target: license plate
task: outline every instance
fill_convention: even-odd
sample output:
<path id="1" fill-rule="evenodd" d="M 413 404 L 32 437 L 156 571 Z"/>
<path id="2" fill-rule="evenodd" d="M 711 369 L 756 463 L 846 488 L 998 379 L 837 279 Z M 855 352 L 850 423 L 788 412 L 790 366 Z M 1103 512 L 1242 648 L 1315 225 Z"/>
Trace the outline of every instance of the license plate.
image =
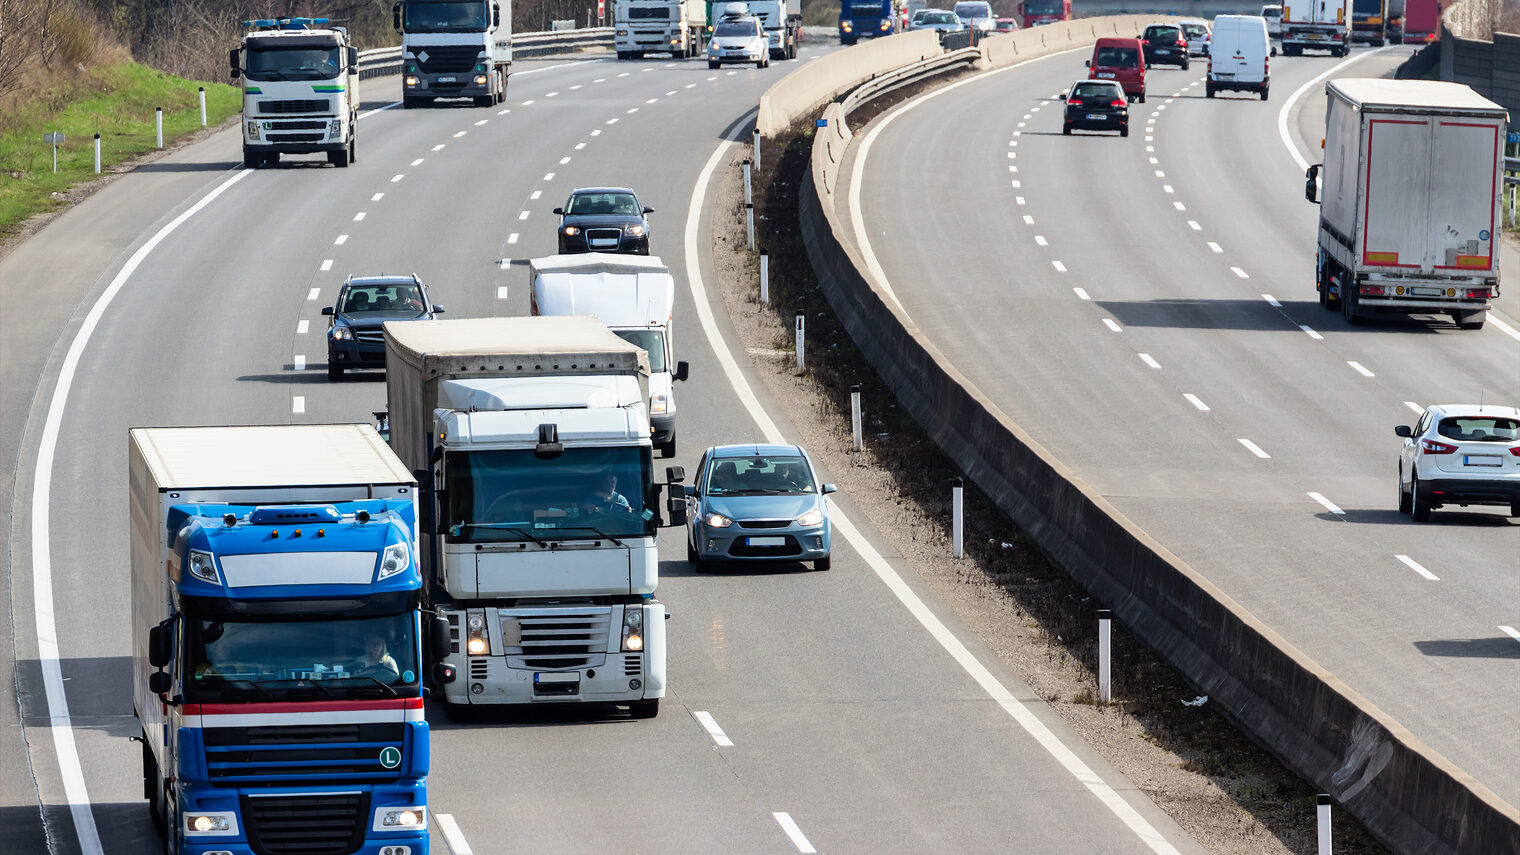
<path id="1" fill-rule="evenodd" d="M 1107 78 L 1112 79 L 1115 75 L 1112 73 L 1101 73 L 1101 72 L 1096 75 L 1099 78 Z"/>
<path id="2" fill-rule="evenodd" d="M 533 681 L 537 684 L 553 684 L 576 683 L 579 681 L 579 674 L 574 672 L 564 673 L 566 672 L 535 672 Z"/>
<path id="3" fill-rule="evenodd" d="M 1464 455 L 1464 464 L 1470 466 L 1498 467 L 1502 467 L 1503 463 L 1502 457 L 1497 455 Z"/>
<path id="4" fill-rule="evenodd" d="M 1304 35 L 1305 39 L 1314 40 L 1319 40 L 1324 38 L 1324 36 L 1320 34 L 1314 33 Z"/>
<path id="5" fill-rule="evenodd" d="M 456 77 L 452 76 L 444 76 L 437 78 L 437 82 L 442 83 L 452 83 L 457 82 Z"/>
<path id="6" fill-rule="evenodd" d="M 1235 73 L 1228 73 L 1218 72 L 1214 74 L 1215 79 L 1226 80 L 1231 80 L 1235 77 Z"/>
<path id="7" fill-rule="evenodd" d="M 1434 297 L 1440 297 L 1444 296 L 1444 290 L 1437 288 L 1425 288 L 1415 287 L 1409 289 L 1409 293 L 1413 296 Z"/>
<path id="8" fill-rule="evenodd" d="M 618 242 L 616 239 L 595 239 L 589 242 L 593 246 L 616 246 Z"/>
<path id="9" fill-rule="evenodd" d="M 1105 114 L 1087 114 L 1086 117 L 1089 120 L 1102 120 L 1106 118 Z"/>
<path id="10" fill-rule="evenodd" d="M 786 543 L 786 537 L 747 537 L 747 545 L 754 547 L 769 547 L 784 546 Z"/>

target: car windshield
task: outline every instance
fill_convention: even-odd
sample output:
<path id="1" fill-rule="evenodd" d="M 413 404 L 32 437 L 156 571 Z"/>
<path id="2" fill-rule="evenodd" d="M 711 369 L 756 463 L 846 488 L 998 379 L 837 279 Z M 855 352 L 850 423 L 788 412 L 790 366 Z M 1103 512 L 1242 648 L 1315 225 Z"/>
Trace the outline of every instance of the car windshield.
<path id="1" fill-rule="evenodd" d="M 1281 7 L 1277 6 L 1263 6 L 1260 16 L 1266 19 L 1273 20 L 1280 19 L 1282 14 Z"/>
<path id="2" fill-rule="evenodd" d="M 372 617 L 310 620 L 243 619 L 235 620 L 185 618 L 185 700 L 189 702 L 272 702 L 299 699 L 321 699 L 387 696 L 418 696 L 420 670 L 417 660 L 417 616 L 414 612 Z"/>
<path id="3" fill-rule="evenodd" d="M 1150 27 L 1146 32 L 1146 39 L 1150 41 L 1165 44 L 1175 43 L 1180 37 L 1180 30 L 1176 27 L 1166 26 L 1168 27 Z"/>
<path id="4" fill-rule="evenodd" d="M 257 48 L 251 45 L 246 52 L 246 77 L 252 81 L 306 81 L 334 79 L 342 70 L 342 49 L 336 46 L 328 47 Z"/>
<path id="5" fill-rule="evenodd" d="M 487 26 L 487 4 L 482 0 L 474 0 L 470 2 L 416 2 L 401 3 L 404 14 L 403 26 L 406 31 L 414 33 L 429 32 L 450 32 L 483 31 Z"/>
<path id="6" fill-rule="evenodd" d="M 614 332 L 621 338 L 645 350 L 648 354 L 651 373 L 658 373 L 667 371 L 664 348 L 664 336 L 662 331 L 654 329 L 621 329 Z"/>
<path id="7" fill-rule="evenodd" d="M 632 6 L 627 9 L 627 20 L 668 20 L 670 16 L 670 8 L 666 6 Z"/>
<path id="8" fill-rule="evenodd" d="M 707 478 L 706 490 L 709 495 L 716 496 L 748 494 L 814 494 L 816 490 L 809 467 L 800 454 L 745 457 L 722 457 L 714 460 Z"/>
<path id="9" fill-rule="evenodd" d="M 960 18 L 971 19 L 988 18 L 992 16 L 990 5 L 984 2 L 971 2 L 967 3 L 957 3 L 954 9 L 954 14 Z"/>
<path id="10" fill-rule="evenodd" d="M 576 194 L 572 195 L 565 208 L 567 214 L 580 215 L 637 215 L 641 212 L 636 197 L 630 193 L 607 192 Z"/>
<path id="11" fill-rule="evenodd" d="M 920 23 L 931 24 L 950 24 L 957 23 L 959 19 L 951 12 L 930 12 L 921 19 Z"/>
<path id="12" fill-rule="evenodd" d="M 1100 47 L 1097 51 L 1093 65 L 1104 67 L 1130 68 L 1139 67 L 1138 54 L 1136 48 L 1120 47 Z"/>
<path id="13" fill-rule="evenodd" d="M 1120 93 L 1118 87 L 1111 85 L 1084 82 L 1076 85 L 1072 91 L 1072 96 L 1076 98 L 1118 98 Z"/>
<path id="14" fill-rule="evenodd" d="M 342 296 L 339 310 L 341 314 L 387 313 L 407 313 L 422 314 L 425 310 L 420 291 L 415 284 L 392 284 L 394 285 L 350 286 Z"/>
<path id="15" fill-rule="evenodd" d="M 1442 436 L 1459 442 L 1512 442 L 1520 438 L 1520 420 L 1499 416 L 1461 416 L 1443 418 L 1438 425 L 1438 433 Z"/>
<path id="16" fill-rule="evenodd" d="M 714 38 L 740 38 L 757 35 L 758 29 L 755 22 L 742 22 L 733 21 L 729 22 L 719 22 L 715 27 Z"/>
<path id="17" fill-rule="evenodd" d="M 462 452 L 448 452 L 445 458 L 448 510 L 448 541 L 468 543 L 532 541 L 547 538 L 563 540 L 652 536 L 655 502 L 650 451 L 648 447 L 625 446 L 606 448 L 571 448 L 550 459 L 539 458 L 533 449 Z"/>
<path id="18" fill-rule="evenodd" d="M 927 15 L 931 14 L 932 10 L 921 9 L 914 12 L 910 21 L 910 23 L 920 23 Z"/>

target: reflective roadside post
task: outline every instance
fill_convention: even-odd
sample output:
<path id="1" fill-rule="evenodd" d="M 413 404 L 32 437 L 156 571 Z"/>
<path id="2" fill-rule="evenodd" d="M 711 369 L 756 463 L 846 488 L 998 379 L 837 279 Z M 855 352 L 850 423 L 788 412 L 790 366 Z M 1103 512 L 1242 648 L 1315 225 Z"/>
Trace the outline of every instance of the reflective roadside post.
<path id="1" fill-rule="evenodd" d="M 44 136 L 44 142 L 52 145 L 53 173 L 58 172 L 57 163 L 57 146 L 65 141 L 65 134 L 61 133 L 46 133 Z"/>
<path id="2" fill-rule="evenodd" d="M 157 107 L 155 111 L 156 139 L 156 147 L 160 149 L 164 148 L 163 135 L 163 111 L 162 107 Z"/>
<path id="3" fill-rule="evenodd" d="M 1317 801 L 1318 851 L 1318 855 L 1332 855 L 1331 834 L 1330 828 L 1331 798 L 1330 794 L 1318 794 Z"/>
<path id="4" fill-rule="evenodd" d="M 964 553 L 963 523 L 964 504 L 963 500 L 964 480 L 961 476 L 951 479 L 952 491 L 952 556 L 956 559 L 962 558 Z"/>
<path id="5" fill-rule="evenodd" d="M 795 316 L 795 337 L 796 367 L 800 371 L 805 368 L 804 340 L 805 316 L 803 312 L 797 312 Z"/>
<path id="6" fill-rule="evenodd" d="M 754 226 L 754 205 L 747 202 L 745 206 L 747 241 L 747 248 L 752 251 L 755 249 Z"/>
<path id="7" fill-rule="evenodd" d="M 751 161 L 746 159 L 742 162 L 744 186 L 744 201 L 747 205 L 752 203 L 752 188 Z"/>
<path id="8" fill-rule="evenodd" d="M 761 135 L 758 126 L 753 130 L 753 154 L 754 168 L 758 171 L 761 167 Z"/>
<path id="9" fill-rule="evenodd" d="M 851 416 L 853 440 L 853 450 L 859 452 L 863 447 L 863 432 L 861 408 L 861 384 L 852 384 L 850 395 L 851 399 Z"/>
<path id="10" fill-rule="evenodd" d="M 1098 698 L 1100 703 L 1106 704 L 1112 701 L 1111 684 L 1111 610 L 1101 608 L 1098 612 L 1099 624 L 1098 640 L 1099 646 L 1098 684 Z"/>
<path id="11" fill-rule="evenodd" d="M 101 170 L 101 140 L 99 132 L 94 134 L 94 170 L 95 174 L 100 174 Z"/>
<path id="12" fill-rule="evenodd" d="M 768 304 L 769 279 L 768 260 L 768 253 L 762 248 L 760 251 L 760 302 L 764 305 Z"/>

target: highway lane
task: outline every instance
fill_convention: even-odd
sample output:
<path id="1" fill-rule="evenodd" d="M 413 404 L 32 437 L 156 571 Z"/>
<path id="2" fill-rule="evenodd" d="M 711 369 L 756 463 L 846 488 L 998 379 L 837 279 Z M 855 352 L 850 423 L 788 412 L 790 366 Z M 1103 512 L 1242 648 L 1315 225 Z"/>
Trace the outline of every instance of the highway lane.
<path id="1" fill-rule="evenodd" d="M 1289 640 L 1512 804 L 1520 803 L 1520 733 L 1513 727 L 1520 691 L 1510 672 L 1520 648 L 1500 627 L 1514 625 L 1520 588 L 1514 525 L 1495 509 L 1447 509 L 1430 525 L 1415 525 L 1395 512 L 1396 423 L 1412 423 L 1414 402 L 1520 399 L 1520 346 L 1497 324 L 1466 334 L 1445 323 L 1394 321 L 1357 329 L 1319 308 L 1312 291 L 1316 209 L 1302 198 L 1302 173 L 1278 139 L 1277 115 L 1289 93 L 1317 75 L 1376 76 L 1396 63 L 1391 55 L 1357 53 L 1349 65 L 1314 57 L 1273 61 L 1272 102 L 1225 94 L 1207 101 L 1198 71 L 1152 70 L 1147 104 L 1132 107 L 1132 136 L 1060 135 L 1061 92 L 1083 73 L 1080 51 L 980 78 L 881 119 L 859 187 L 866 232 L 896 295 L 921 327 L 979 387 L 1094 489 Z M 1318 141 L 1325 103 L 1318 85 L 1292 113 L 1294 137 Z M 887 164 L 920 163 L 905 182 L 892 182 Z"/>
<path id="2" fill-rule="evenodd" d="M 150 852 L 155 842 L 143 807 L 127 659 L 123 433 L 127 425 L 355 420 L 384 405 L 379 377 L 327 383 L 320 311 L 345 273 L 417 271 L 454 316 L 526 313 L 526 271 L 500 262 L 552 251 L 552 209 L 572 185 L 631 182 L 657 210 L 656 248 L 685 280 L 685 211 L 717 141 L 782 69 L 706 72 L 705 65 L 652 63 L 585 63 L 513 78 L 508 113 L 469 109 L 388 110 L 363 120 L 359 163 L 347 170 L 294 168 L 246 173 L 160 244 L 124 286 L 85 353 L 62 425 L 50 503 L 54 520 L 90 519 L 88 538 L 61 523 L 52 538 L 53 590 L 60 616 L 58 630 L 84 777 L 106 852 Z M 996 702 L 945 651 L 841 538 L 832 572 L 737 572 L 697 578 L 685 566 L 679 532 L 669 532 L 662 545 L 662 598 L 671 607 L 671 695 L 654 721 L 600 720 L 547 713 L 451 724 L 434 708 L 432 805 L 457 823 L 476 851 L 604 851 L 619 846 L 671 851 L 825 851 L 991 851 L 1016 840 L 1037 852 L 1157 852 L 1132 829 L 1154 827 L 1180 852 L 1198 851 L 1155 807 L 1083 747 L 954 620 L 944 622 L 1013 695 Z M 682 462 L 690 467 L 704 444 L 762 438 L 714 359 L 683 286 L 677 344 L 695 375 L 682 389 Z M 1110 812 L 1028 732 L 1062 734 L 1072 755 L 1118 791 Z M 36 738 L 32 750 L 44 801 L 62 803 L 50 743 Z M 224 163 L 236 155 L 236 140 L 223 134 L 186 153 L 185 163 Z M 31 602 L 16 602 L 21 637 L 33 632 Z M 703 226 L 690 253 L 707 265 Z M 710 719 L 733 744 L 719 745 L 703 724 Z M 906 588 L 942 610 L 895 560 L 908 577 Z M 28 722 L 41 731 L 43 711 L 33 705 Z M 720 347 L 742 360 L 730 337 Z"/>

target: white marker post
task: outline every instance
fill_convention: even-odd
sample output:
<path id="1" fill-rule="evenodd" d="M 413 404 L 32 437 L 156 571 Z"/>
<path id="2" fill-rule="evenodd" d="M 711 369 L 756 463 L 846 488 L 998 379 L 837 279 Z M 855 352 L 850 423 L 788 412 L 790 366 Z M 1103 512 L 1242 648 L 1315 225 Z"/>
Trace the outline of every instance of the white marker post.
<path id="1" fill-rule="evenodd" d="M 164 148 L 163 137 L 163 112 L 162 107 L 157 107 L 155 112 L 156 116 L 156 147 L 160 149 Z"/>
<path id="2" fill-rule="evenodd" d="M 1107 609 L 1098 610 L 1099 626 L 1098 640 L 1099 646 L 1098 685 L 1098 698 L 1100 703 L 1106 704 L 1112 701 L 1111 682 L 1111 610 Z"/>
<path id="3" fill-rule="evenodd" d="M 199 102 L 201 123 L 203 127 L 207 126 L 207 118 L 206 97 L 204 87 L 199 87 Z"/>
<path id="4" fill-rule="evenodd" d="M 797 312 L 795 316 L 795 337 L 796 367 L 800 371 L 805 368 L 804 333 L 805 325 L 805 315 L 801 312 Z"/>
<path id="5" fill-rule="evenodd" d="M 851 416 L 853 440 L 853 448 L 856 452 L 863 450 L 863 433 L 861 407 L 861 384 L 852 384 L 851 391 Z"/>
<path id="6" fill-rule="evenodd" d="M 101 140 L 99 132 L 94 134 L 94 170 L 95 174 L 101 174 Z"/>
<path id="7" fill-rule="evenodd" d="M 760 302 L 764 305 L 768 304 L 769 290 L 769 272 L 768 253 L 762 248 L 760 251 L 759 283 L 760 291 Z"/>
<path id="8" fill-rule="evenodd" d="M 752 203 L 752 188 L 751 161 L 745 159 L 742 165 L 743 169 L 744 191 L 744 200 L 746 204 Z"/>
<path id="9" fill-rule="evenodd" d="M 745 206 L 747 238 L 747 248 L 752 251 L 755 249 L 754 222 L 754 205 L 747 202 Z"/>
<path id="10" fill-rule="evenodd" d="M 956 559 L 962 558 L 964 553 L 963 523 L 964 507 L 963 495 L 964 491 L 964 479 L 960 477 L 951 479 L 952 491 L 952 556 Z"/>
<path id="11" fill-rule="evenodd" d="M 761 135 L 757 126 L 753 132 L 753 157 L 754 169 L 759 170 L 761 167 Z"/>
<path id="12" fill-rule="evenodd" d="M 61 133 L 48 133 L 44 135 L 44 142 L 52 144 L 53 173 L 58 172 L 57 163 L 57 146 L 65 141 L 65 134 Z"/>
<path id="13" fill-rule="evenodd" d="M 1327 794 L 1319 794 L 1317 798 L 1318 832 L 1318 855 L 1332 855 L 1331 832 L 1330 827 L 1331 805 L 1331 796 Z"/>

